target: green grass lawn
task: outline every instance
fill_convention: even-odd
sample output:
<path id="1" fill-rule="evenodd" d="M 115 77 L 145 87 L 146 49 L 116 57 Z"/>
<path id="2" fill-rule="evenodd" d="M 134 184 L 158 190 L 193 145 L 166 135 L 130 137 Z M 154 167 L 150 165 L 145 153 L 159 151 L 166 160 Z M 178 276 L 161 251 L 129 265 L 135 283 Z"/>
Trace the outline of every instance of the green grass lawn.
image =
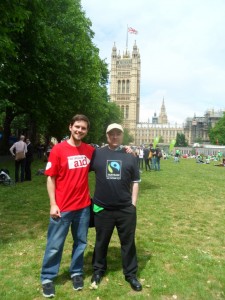
<path id="1" fill-rule="evenodd" d="M 137 208 L 138 218 L 136 236 L 136 242 L 139 264 L 139 271 L 138 275 L 143 285 L 143 291 L 139 292 L 132 291 L 128 283 L 124 280 L 121 267 L 120 247 L 116 231 L 113 235 L 108 252 L 108 271 L 97 290 L 90 290 L 90 280 L 92 272 L 91 261 L 94 243 L 95 233 L 93 228 L 89 230 L 88 245 L 85 254 L 85 285 L 83 291 L 77 292 L 73 290 L 69 277 L 68 269 L 70 261 L 72 241 L 69 234 L 66 241 L 59 275 L 56 281 L 56 299 L 96 299 L 101 300 L 110 299 L 191 299 L 196 300 L 225 299 L 225 186 L 224 182 L 225 174 L 225 167 L 215 167 L 212 161 L 210 165 L 202 164 L 197 164 L 191 159 L 183 159 L 177 164 L 171 160 L 161 160 L 161 171 L 142 172 L 138 205 Z M 46 176 L 35 176 L 37 169 L 45 167 L 45 163 L 36 160 L 32 165 L 33 173 L 33 182 L 26 182 L 9 187 L 0 186 L 0 299 L 14 300 L 19 299 L 43 299 L 40 281 L 40 270 L 46 242 L 46 236 L 49 214 L 49 202 L 46 190 Z M 8 168 L 14 179 L 14 165 L 12 160 L 1 162 L 1 168 Z M 94 174 L 90 174 L 90 187 L 93 192 Z"/>

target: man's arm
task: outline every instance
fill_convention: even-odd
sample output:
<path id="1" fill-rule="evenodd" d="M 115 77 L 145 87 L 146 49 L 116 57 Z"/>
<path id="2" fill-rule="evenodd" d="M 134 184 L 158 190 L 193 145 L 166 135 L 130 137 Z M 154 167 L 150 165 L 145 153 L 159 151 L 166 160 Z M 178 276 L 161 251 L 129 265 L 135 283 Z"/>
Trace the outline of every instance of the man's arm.
<path id="1" fill-rule="evenodd" d="M 137 182 L 133 182 L 131 187 L 132 197 L 132 204 L 136 207 L 138 196 L 139 187 L 139 183 Z"/>
<path id="2" fill-rule="evenodd" d="M 61 217 L 60 211 L 59 208 L 56 203 L 55 196 L 55 176 L 48 176 L 47 179 L 47 189 L 50 201 L 50 216 L 53 218 Z"/>
<path id="3" fill-rule="evenodd" d="M 13 145 L 9 150 L 13 157 L 14 156 L 15 156 L 14 152 L 15 144 L 13 144 Z"/>

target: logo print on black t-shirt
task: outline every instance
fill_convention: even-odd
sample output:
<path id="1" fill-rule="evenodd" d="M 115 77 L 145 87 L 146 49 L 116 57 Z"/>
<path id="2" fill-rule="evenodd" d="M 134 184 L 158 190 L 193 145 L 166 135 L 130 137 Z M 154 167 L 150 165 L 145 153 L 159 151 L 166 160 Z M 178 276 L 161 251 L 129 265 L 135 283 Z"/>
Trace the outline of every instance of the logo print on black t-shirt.
<path id="1" fill-rule="evenodd" d="M 108 160 L 107 160 L 106 177 L 108 179 L 121 179 L 121 173 L 122 161 Z"/>

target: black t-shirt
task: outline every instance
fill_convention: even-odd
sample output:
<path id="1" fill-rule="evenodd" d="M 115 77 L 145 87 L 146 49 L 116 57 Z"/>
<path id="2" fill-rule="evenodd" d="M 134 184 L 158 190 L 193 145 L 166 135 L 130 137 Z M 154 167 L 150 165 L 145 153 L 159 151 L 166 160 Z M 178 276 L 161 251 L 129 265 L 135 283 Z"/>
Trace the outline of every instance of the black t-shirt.
<path id="1" fill-rule="evenodd" d="M 100 206 L 110 210 L 129 206 L 132 204 L 131 191 L 131 182 L 140 182 L 140 176 L 138 167 L 136 159 L 133 154 L 127 154 L 124 149 L 118 151 L 110 150 L 108 146 L 101 148 L 97 149 L 93 155 L 90 170 L 95 171 L 96 178 L 95 191 L 93 199 L 94 203 Z"/>
<path id="2" fill-rule="evenodd" d="M 156 149 L 152 148 L 151 149 L 150 151 L 152 152 L 152 153 L 155 158 L 156 155 Z"/>
<path id="3" fill-rule="evenodd" d="M 148 159 L 150 150 L 148 148 L 144 148 L 144 158 L 145 160 Z"/>
<path id="4" fill-rule="evenodd" d="M 27 149 L 26 158 L 31 159 L 33 158 L 33 154 L 34 150 L 33 152 L 33 147 L 31 143 L 30 142 L 27 146 Z"/>

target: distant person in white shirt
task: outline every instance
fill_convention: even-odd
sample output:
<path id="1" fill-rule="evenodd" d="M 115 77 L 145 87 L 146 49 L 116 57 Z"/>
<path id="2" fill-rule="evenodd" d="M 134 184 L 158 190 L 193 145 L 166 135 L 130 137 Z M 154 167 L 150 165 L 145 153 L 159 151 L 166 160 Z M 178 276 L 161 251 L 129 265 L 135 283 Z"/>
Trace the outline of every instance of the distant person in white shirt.
<path id="1" fill-rule="evenodd" d="M 139 169 L 143 169 L 144 156 L 144 152 L 143 147 L 140 147 L 139 152 Z"/>
<path id="2" fill-rule="evenodd" d="M 23 135 L 21 135 L 19 141 L 14 143 L 10 149 L 9 150 L 11 153 L 14 158 L 15 156 L 15 182 L 19 182 L 19 169 L 20 171 L 20 181 L 22 182 L 24 181 L 25 169 L 25 164 L 26 160 L 25 156 L 27 152 L 27 144 L 23 141 L 25 140 L 25 136 Z M 23 157 L 24 158 L 18 159 L 16 159 L 16 154 L 17 156 L 20 152 Z"/>

